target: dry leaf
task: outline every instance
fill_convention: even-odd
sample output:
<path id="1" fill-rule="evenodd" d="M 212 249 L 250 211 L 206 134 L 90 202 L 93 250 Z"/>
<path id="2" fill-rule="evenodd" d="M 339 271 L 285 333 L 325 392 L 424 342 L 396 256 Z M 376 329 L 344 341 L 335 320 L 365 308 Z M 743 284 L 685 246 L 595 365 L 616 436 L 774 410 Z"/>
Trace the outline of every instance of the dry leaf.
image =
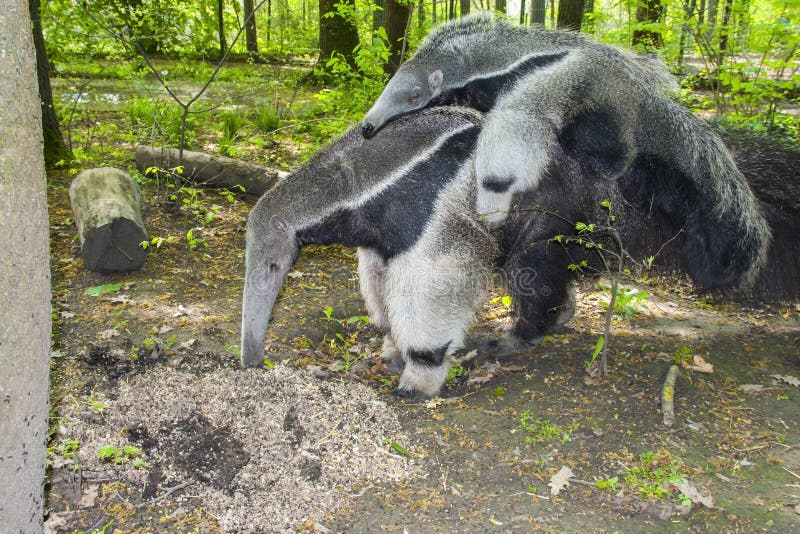
<path id="1" fill-rule="evenodd" d="M 65 319 L 70 319 L 75 317 L 77 315 L 76 314 L 72 312 L 63 311 L 59 314 Z"/>
<path id="2" fill-rule="evenodd" d="M 739 391 L 746 393 L 756 393 L 761 392 L 766 389 L 765 386 L 758 384 L 744 384 L 739 386 Z"/>
<path id="3" fill-rule="evenodd" d="M 490 374 L 489 375 L 477 376 L 470 376 L 466 383 L 467 386 L 471 386 L 477 384 L 482 384 L 491 380 L 495 376 Z"/>
<path id="4" fill-rule="evenodd" d="M 108 340 L 112 338 L 120 335 L 118 331 L 115 329 L 109 329 L 100 332 L 97 334 L 97 338 L 101 340 Z"/>
<path id="5" fill-rule="evenodd" d="M 295 270 L 287 274 L 287 278 L 295 279 L 303 277 L 306 273 L 299 271 Z"/>
<path id="6" fill-rule="evenodd" d="M 91 485 L 85 489 L 78 503 L 78 508 L 89 508 L 95 506 L 95 503 L 98 496 L 98 485 Z"/>
<path id="7" fill-rule="evenodd" d="M 676 483 L 675 485 L 681 493 L 690 499 L 693 503 L 700 504 L 708 508 L 714 508 L 713 497 L 709 494 L 702 494 L 694 484 L 694 483 L 687 479 L 683 479 Z"/>
<path id="8" fill-rule="evenodd" d="M 797 377 L 791 376 L 781 375 L 775 374 L 770 376 L 775 379 L 789 384 L 796 387 L 800 387 L 800 381 Z"/>
<path id="9" fill-rule="evenodd" d="M 684 362 L 683 367 L 688 370 L 705 373 L 713 373 L 713 365 L 705 361 L 702 357 L 703 356 L 695 355 L 693 357 L 693 361 L 691 364 Z"/>
<path id="10" fill-rule="evenodd" d="M 197 339 L 193 338 L 179 344 L 178 347 L 179 350 L 192 350 L 198 343 Z"/>
<path id="11" fill-rule="evenodd" d="M 566 466 L 562 466 L 560 470 L 556 474 L 551 477 L 550 481 L 547 485 L 551 488 L 550 492 L 552 496 L 558 495 L 562 489 L 569 485 L 569 479 L 575 475 L 570 468 Z"/>
<path id="12" fill-rule="evenodd" d="M 112 297 L 104 299 L 113 304 L 130 304 L 134 302 L 126 295 L 117 295 Z"/>
<path id="13" fill-rule="evenodd" d="M 167 325 L 161 325 L 163 326 L 159 327 L 157 331 L 158 335 L 162 336 L 167 333 L 175 329 L 171 326 Z"/>

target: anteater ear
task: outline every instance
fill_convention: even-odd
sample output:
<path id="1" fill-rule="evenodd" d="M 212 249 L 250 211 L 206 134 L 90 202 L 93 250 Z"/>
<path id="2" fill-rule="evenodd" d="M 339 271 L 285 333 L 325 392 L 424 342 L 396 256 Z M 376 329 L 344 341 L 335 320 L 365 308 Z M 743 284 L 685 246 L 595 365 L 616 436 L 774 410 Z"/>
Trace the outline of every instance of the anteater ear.
<path id="1" fill-rule="evenodd" d="M 436 94 L 439 90 L 443 82 L 443 75 L 442 71 L 437 69 L 430 74 L 428 79 L 429 85 L 430 90 L 432 94 Z"/>
<path id="2" fill-rule="evenodd" d="M 284 219 L 277 215 L 273 215 L 270 219 L 270 223 L 273 228 L 278 231 L 288 236 L 289 225 Z"/>

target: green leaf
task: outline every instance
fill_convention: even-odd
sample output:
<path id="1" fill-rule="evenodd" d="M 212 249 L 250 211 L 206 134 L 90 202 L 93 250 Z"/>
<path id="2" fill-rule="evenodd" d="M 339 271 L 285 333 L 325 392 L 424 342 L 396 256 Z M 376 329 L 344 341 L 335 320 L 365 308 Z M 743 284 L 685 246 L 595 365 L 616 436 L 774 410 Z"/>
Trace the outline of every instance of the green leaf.
<path id="1" fill-rule="evenodd" d="M 111 293 L 118 292 L 121 288 L 121 283 L 111 283 L 97 286 L 86 289 L 85 295 L 92 296 L 96 296 L 101 295 L 107 293 Z"/>
<path id="2" fill-rule="evenodd" d="M 597 341 L 596 344 L 592 358 L 593 362 L 595 360 L 602 351 L 604 347 L 605 339 L 604 341 L 604 336 L 600 336 Z"/>
<path id="3" fill-rule="evenodd" d="M 263 361 L 264 365 L 270 369 L 273 369 L 275 365 L 269 358 L 266 357 L 265 356 Z"/>
<path id="4" fill-rule="evenodd" d="M 390 441 L 390 447 L 403 456 L 408 457 L 412 457 L 411 453 L 406 449 L 402 446 L 396 442 L 392 441 Z"/>
<path id="5" fill-rule="evenodd" d="M 505 295 L 500 298 L 500 300 L 501 304 L 507 308 L 510 308 L 512 305 L 512 297 L 509 295 Z"/>

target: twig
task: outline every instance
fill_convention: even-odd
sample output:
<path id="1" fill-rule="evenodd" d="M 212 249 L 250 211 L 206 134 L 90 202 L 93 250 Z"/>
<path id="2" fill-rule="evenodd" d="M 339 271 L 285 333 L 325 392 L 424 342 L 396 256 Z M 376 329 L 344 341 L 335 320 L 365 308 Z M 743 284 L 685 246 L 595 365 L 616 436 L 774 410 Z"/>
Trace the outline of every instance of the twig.
<path id="1" fill-rule="evenodd" d="M 792 475 L 797 478 L 800 479 L 800 475 L 797 474 L 787 468 L 783 466 L 782 467 L 784 470 Z"/>
<path id="2" fill-rule="evenodd" d="M 164 499 L 176 492 L 189 486 L 194 484 L 196 481 L 189 481 L 166 489 L 164 493 L 157 497 L 152 498 L 144 502 L 137 505 L 136 508 L 142 508 L 149 505 Z"/>
<path id="3" fill-rule="evenodd" d="M 674 424 L 675 420 L 674 405 L 674 397 L 675 385 L 679 369 L 679 366 L 672 364 L 669 369 L 663 386 L 661 395 L 663 416 L 663 422 L 665 426 L 670 427 Z"/>

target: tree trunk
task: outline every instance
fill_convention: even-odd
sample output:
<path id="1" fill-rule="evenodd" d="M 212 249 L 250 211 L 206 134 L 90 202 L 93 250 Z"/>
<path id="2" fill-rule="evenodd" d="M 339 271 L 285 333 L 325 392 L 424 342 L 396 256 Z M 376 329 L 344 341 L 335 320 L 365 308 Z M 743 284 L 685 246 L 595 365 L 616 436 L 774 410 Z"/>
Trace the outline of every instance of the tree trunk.
<path id="1" fill-rule="evenodd" d="M 83 171 L 73 181 L 68 192 L 81 247 L 81 256 L 87 269 L 96 272 L 129 272 L 141 269 L 147 256 L 146 249 L 139 244 L 148 239 L 141 214 L 141 196 L 138 185 L 131 177 L 117 169 L 106 167 Z"/>
<path id="2" fill-rule="evenodd" d="M 525 24 L 526 4 L 526 0 L 520 0 L 519 25 L 523 25 Z"/>
<path id="3" fill-rule="evenodd" d="M 460 16 L 463 17 L 469 14 L 470 12 L 470 0 L 460 0 Z"/>
<path id="4" fill-rule="evenodd" d="M 49 251 L 49 230 L 43 150 L 42 117 L 38 90 L 35 52 L 28 1 L 24 0 L 6 0 L 0 14 L 0 70 L 0 81 L 0 214 L 0 295 L 0 418 L 0 523 L 4 532 L 40 533 L 43 529 L 44 482 L 48 428 L 48 377 L 51 325 Z"/>
<path id="5" fill-rule="evenodd" d="M 336 0 L 319 0 L 319 44 L 320 50 L 319 63 L 323 68 L 328 60 L 336 55 L 341 55 L 349 65 L 355 68 L 355 64 L 353 51 L 359 42 L 358 31 L 354 20 L 350 17 L 345 17 L 337 13 L 336 7 L 340 2 Z M 354 14 L 355 11 L 355 0 L 342 0 Z M 330 13 L 330 16 L 324 16 Z"/>
<path id="6" fill-rule="evenodd" d="M 456 18 L 455 9 L 455 0 L 449 0 L 448 3 L 448 20 L 452 20 Z"/>
<path id="7" fill-rule="evenodd" d="M 376 8 L 373 12 L 372 21 L 373 32 L 377 30 L 385 25 L 386 11 L 386 0 L 373 0 L 373 3 Z"/>
<path id="8" fill-rule="evenodd" d="M 48 168 L 55 166 L 60 161 L 71 161 L 73 156 L 62 135 L 55 110 L 50 82 L 49 63 L 47 59 L 42 29 L 40 13 L 40 0 L 29 0 L 29 11 L 32 22 L 33 37 L 36 53 L 37 74 L 42 113 L 42 126 L 44 138 L 44 153 L 45 163 Z"/>
<path id="9" fill-rule="evenodd" d="M 426 17 L 425 4 L 425 0 L 419 0 L 417 13 L 418 17 L 418 26 L 420 29 L 424 28 Z"/>
<path id="10" fill-rule="evenodd" d="M 557 20 L 557 28 L 567 30 L 580 31 L 583 13 L 584 1 L 582 0 L 560 0 L 559 4 Z"/>
<path id="11" fill-rule="evenodd" d="M 220 58 L 222 58 L 227 50 L 227 45 L 225 33 L 224 22 L 224 0 L 218 0 L 217 3 L 218 27 L 219 40 L 220 54 Z"/>
<path id="12" fill-rule="evenodd" d="M 724 57 L 727 51 L 729 35 L 731 27 L 730 22 L 731 11 L 733 6 L 732 0 L 725 0 L 719 37 L 719 44 L 720 56 Z"/>
<path id="13" fill-rule="evenodd" d="M 531 25 L 544 26 L 546 19 L 546 0 L 530 0 L 530 14 L 529 18 Z"/>
<path id="14" fill-rule="evenodd" d="M 245 29 L 246 51 L 252 56 L 258 56 L 258 50 L 256 18 L 254 10 L 254 0 L 243 0 L 243 15 L 245 22 Z"/>
<path id="15" fill-rule="evenodd" d="M 507 12 L 507 0 L 495 0 L 495 11 L 499 13 L 506 14 Z"/>
<path id="16" fill-rule="evenodd" d="M 184 151 L 182 160 L 177 149 L 163 148 L 142 145 L 137 148 L 135 154 L 137 169 L 144 174 L 148 168 L 169 169 L 181 164 L 184 169 L 183 176 L 195 185 L 205 185 L 214 187 L 231 189 L 241 186 L 245 188 L 245 193 L 257 197 L 261 196 L 288 173 L 267 168 L 245 161 L 219 156 L 212 156 L 201 152 Z"/>
<path id="17" fill-rule="evenodd" d="M 637 5 L 636 12 L 636 22 L 641 25 L 650 24 L 656 24 L 661 21 L 664 13 L 664 7 L 661 0 L 643 0 Z M 663 40 L 660 31 L 655 30 L 648 28 L 640 28 L 633 31 L 632 42 L 633 45 L 642 45 L 651 48 L 659 48 L 663 46 Z"/>
<path id="18" fill-rule="evenodd" d="M 398 70 L 404 59 L 402 56 L 404 48 L 406 32 L 414 7 L 412 3 L 402 3 L 397 0 L 386 0 L 385 27 L 390 44 L 391 51 L 391 55 L 387 63 L 384 67 L 385 72 L 391 76 Z"/>

